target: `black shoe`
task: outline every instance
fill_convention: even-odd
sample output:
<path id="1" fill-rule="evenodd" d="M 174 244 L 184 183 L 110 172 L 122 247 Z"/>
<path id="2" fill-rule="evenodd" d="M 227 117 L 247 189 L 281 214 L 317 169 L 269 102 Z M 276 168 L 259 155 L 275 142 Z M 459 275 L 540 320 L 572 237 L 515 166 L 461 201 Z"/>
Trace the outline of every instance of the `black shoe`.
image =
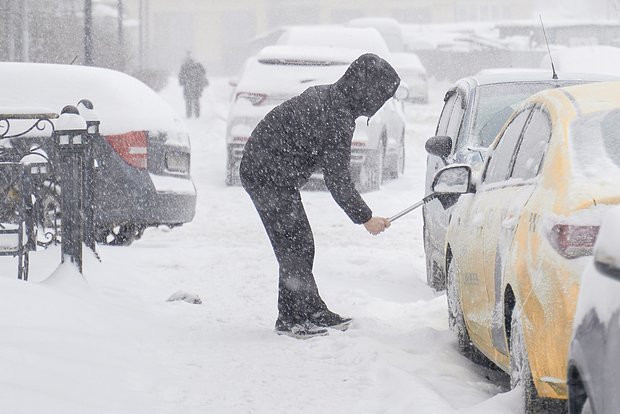
<path id="1" fill-rule="evenodd" d="M 312 323 L 305 321 L 300 323 L 288 322 L 278 319 L 275 325 L 275 332 L 279 335 L 285 335 L 300 339 L 306 339 L 318 336 L 323 336 L 328 335 L 327 329 L 318 327 Z"/>
<path id="2" fill-rule="evenodd" d="M 318 327 L 335 329 L 343 331 L 347 330 L 352 321 L 352 318 L 344 318 L 337 314 L 331 311 L 327 310 L 323 310 L 311 314 L 308 320 L 316 326 Z"/>

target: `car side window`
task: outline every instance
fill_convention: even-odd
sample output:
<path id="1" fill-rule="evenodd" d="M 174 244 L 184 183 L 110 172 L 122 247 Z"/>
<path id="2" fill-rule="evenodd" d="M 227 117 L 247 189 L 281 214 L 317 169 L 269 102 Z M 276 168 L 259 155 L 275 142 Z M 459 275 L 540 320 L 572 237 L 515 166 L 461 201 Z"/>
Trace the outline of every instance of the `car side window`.
<path id="1" fill-rule="evenodd" d="M 537 176 L 551 135 L 551 121 L 549 115 L 539 107 L 533 111 L 532 115 L 525 130 L 516 156 L 511 178 L 529 179 Z"/>
<path id="2" fill-rule="evenodd" d="M 457 93 L 453 91 L 447 98 L 441 113 L 438 125 L 436 132 L 436 135 L 443 136 L 447 135 L 447 131 L 453 108 L 457 97 Z"/>
<path id="3" fill-rule="evenodd" d="M 484 183 L 490 183 L 503 181 L 508 178 L 512 158 L 522 132 L 524 126 L 531 112 L 531 107 L 519 113 L 516 117 L 515 116 L 504 131 L 496 147 L 491 154 L 487 166 L 484 176 Z"/>
<path id="4" fill-rule="evenodd" d="M 452 137 L 453 146 L 456 147 L 456 143 L 459 133 L 464 113 L 464 110 L 462 106 L 463 102 L 463 96 L 461 93 L 457 93 L 457 95 L 448 126 L 446 135 Z"/>

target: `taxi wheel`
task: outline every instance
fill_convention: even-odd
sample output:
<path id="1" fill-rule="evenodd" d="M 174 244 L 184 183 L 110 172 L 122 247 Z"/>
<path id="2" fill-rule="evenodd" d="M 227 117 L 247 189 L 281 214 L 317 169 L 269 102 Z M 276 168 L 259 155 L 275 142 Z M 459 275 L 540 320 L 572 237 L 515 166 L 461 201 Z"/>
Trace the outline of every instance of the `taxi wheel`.
<path id="1" fill-rule="evenodd" d="M 483 354 L 477 349 L 471 340 L 466 327 L 455 282 L 456 273 L 455 266 L 451 261 L 448 265 L 448 275 L 446 279 L 446 292 L 448 308 L 448 316 L 450 329 L 457 333 L 458 340 L 457 349 L 459 353 L 469 359 L 473 362 L 479 365 L 490 368 L 495 368 L 494 364 Z"/>
<path id="2" fill-rule="evenodd" d="M 511 388 L 513 389 L 519 386 L 523 388 L 524 414 L 538 414 L 542 413 L 551 414 L 557 413 L 558 414 L 567 413 L 567 405 L 565 400 L 559 400 L 543 398 L 539 397 L 533 381 L 523 334 L 523 329 L 519 313 L 516 309 L 512 312 L 511 323 L 511 328 L 509 341 L 510 345 L 510 378 Z"/>

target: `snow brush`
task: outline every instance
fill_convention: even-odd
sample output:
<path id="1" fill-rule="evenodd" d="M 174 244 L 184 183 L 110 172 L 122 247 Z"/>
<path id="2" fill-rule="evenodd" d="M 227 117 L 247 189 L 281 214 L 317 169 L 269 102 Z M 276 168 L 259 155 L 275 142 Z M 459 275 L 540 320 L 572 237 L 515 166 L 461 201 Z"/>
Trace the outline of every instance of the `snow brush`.
<path id="1" fill-rule="evenodd" d="M 434 199 L 438 199 L 444 209 L 452 207 L 460 197 L 461 193 L 445 193 L 435 192 L 425 197 L 420 201 L 416 203 L 387 219 L 390 223 Z"/>
<path id="2" fill-rule="evenodd" d="M 390 223 L 416 209 L 433 199 L 438 195 L 436 194 L 430 194 L 422 199 L 422 200 L 416 203 L 388 218 L 388 220 Z"/>

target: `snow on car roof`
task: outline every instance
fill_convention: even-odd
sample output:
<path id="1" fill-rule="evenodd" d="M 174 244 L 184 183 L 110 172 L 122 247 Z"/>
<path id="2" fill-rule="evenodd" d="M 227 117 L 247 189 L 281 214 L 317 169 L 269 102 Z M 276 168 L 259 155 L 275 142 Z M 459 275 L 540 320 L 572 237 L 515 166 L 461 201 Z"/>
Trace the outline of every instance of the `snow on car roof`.
<path id="1" fill-rule="evenodd" d="M 418 56 L 414 53 L 408 52 L 400 52 L 396 53 L 392 53 L 389 61 L 393 66 L 404 69 L 410 69 L 420 73 L 426 73 L 426 70 Z"/>
<path id="2" fill-rule="evenodd" d="M 287 29 L 283 35 L 278 40 L 278 45 L 288 45 L 311 46 L 359 49 L 376 54 L 383 57 L 389 57 L 390 52 L 385 42 L 377 30 L 373 28 L 360 28 L 329 26 L 294 26 Z"/>
<path id="3" fill-rule="evenodd" d="M 0 67 L 0 107 L 44 107 L 58 113 L 67 105 L 76 105 L 82 99 L 90 99 L 101 118 L 100 130 L 104 134 L 119 134 L 131 131 L 140 130 L 185 131 L 184 125 L 181 119 L 169 105 L 154 91 L 138 80 L 126 74 L 108 69 L 80 66 L 34 63 L 1 62 Z"/>
<path id="4" fill-rule="evenodd" d="M 312 59 L 309 48 L 305 48 L 286 46 L 269 46 L 261 51 L 257 56 L 248 61 L 237 87 L 237 92 L 247 92 L 274 95 L 281 95 L 287 98 L 298 94 L 307 88 L 314 85 L 332 83 L 339 79 L 345 72 L 350 62 L 358 56 L 358 51 L 349 49 L 344 51 L 350 56 L 340 55 L 340 64 L 334 64 L 328 65 L 324 64 L 316 65 L 308 64 L 291 64 L 290 61 L 273 59 L 277 57 L 291 58 L 295 56 L 303 56 L 307 63 Z M 326 48 L 313 48 L 316 53 L 315 58 L 320 61 L 336 49 Z"/>
<path id="5" fill-rule="evenodd" d="M 565 87 L 555 93 L 562 93 L 569 98 L 568 101 L 576 110 L 580 114 L 586 114 L 620 108 L 620 81 L 616 81 L 595 83 L 582 85 L 577 85 Z M 550 93 L 554 91 L 546 91 L 541 93 Z"/>
<path id="6" fill-rule="evenodd" d="M 326 47 L 319 47 L 281 46 L 277 45 L 275 46 L 269 46 L 262 49 L 258 52 L 257 59 L 262 63 L 270 63 L 306 65 L 312 66 L 331 65 L 347 65 L 366 52 L 362 49 Z"/>
<path id="7" fill-rule="evenodd" d="M 498 83 L 515 82 L 540 81 L 552 81 L 552 70 L 544 71 L 523 71 L 518 69 L 513 71 L 506 70 L 501 72 L 498 72 L 474 75 L 468 78 L 473 80 L 479 85 L 485 85 Z M 589 73 L 564 73 L 558 73 L 558 84 L 565 80 L 601 81 L 606 80 L 617 80 L 618 78 L 610 75 Z"/>

